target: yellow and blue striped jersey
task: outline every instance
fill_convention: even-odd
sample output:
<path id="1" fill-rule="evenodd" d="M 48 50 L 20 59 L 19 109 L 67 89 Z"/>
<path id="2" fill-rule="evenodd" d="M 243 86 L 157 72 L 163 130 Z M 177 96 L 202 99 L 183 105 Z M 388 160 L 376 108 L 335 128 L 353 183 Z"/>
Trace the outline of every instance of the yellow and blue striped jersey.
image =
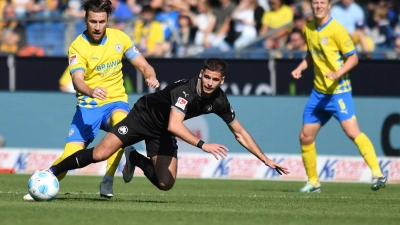
<path id="1" fill-rule="evenodd" d="M 122 62 L 122 57 L 124 56 L 130 60 L 131 60 L 140 55 L 139 51 L 136 48 L 129 37 L 122 31 L 116 29 L 106 28 L 106 34 L 101 42 L 102 43 L 93 43 L 84 33 L 80 35 L 73 41 L 68 50 L 69 62 L 69 68 L 70 74 L 78 70 L 84 70 L 84 81 L 88 87 L 93 88 L 100 86 L 107 90 L 107 97 L 105 100 L 101 100 L 77 93 L 78 103 L 79 107 L 91 108 L 103 105 L 112 102 L 118 101 L 127 102 L 128 98 L 123 85 Z"/>
<path id="2" fill-rule="evenodd" d="M 348 92 L 352 90 L 350 79 L 348 73 L 334 81 L 325 77 L 324 75 L 331 71 L 336 72 L 344 65 L 346 57 L 355 54 L 355 48 L 353 42 L 345 28 L 336 21 L 330 18 L 329 21 L 320 27 L 316 27 L 314 20 L 308 23 L 305 28 L 305 36 L 309 53 L 312 57 L 314 64 L 314 71 L 315 75 L 314 82 L 314 88 L 319 92 L 325 94 L 336 94 Z"/>

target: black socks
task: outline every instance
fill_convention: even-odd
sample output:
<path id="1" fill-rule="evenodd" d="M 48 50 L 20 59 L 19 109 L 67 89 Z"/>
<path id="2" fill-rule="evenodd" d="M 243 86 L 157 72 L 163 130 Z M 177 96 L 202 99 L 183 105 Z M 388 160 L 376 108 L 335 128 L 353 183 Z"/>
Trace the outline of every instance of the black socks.
<path id="1" fill-rule="evenodd" d="M 61 173 L 70 170 L 84 167 L 92 163 L 93 163 L 97 162 L 93 159 L 93 151 L 94 148 L 84 149 L 78 151 L 66 158 L 58 164 L 51 167 L 50 168 L 51 172 L 56 176 L 57 176 Z"/>
<path id="2" fill-rule="evenodd" d="M 148 158 L 144 156 L 136 151 L 132 151 L 130 154 L 130 162 L 134 165 L 138 167 L 143 171 L 145 176 L 150 180 L 153 185 L 160 189 L 159 181 L 155 172 L 154 166 L 152 161 Z"/>

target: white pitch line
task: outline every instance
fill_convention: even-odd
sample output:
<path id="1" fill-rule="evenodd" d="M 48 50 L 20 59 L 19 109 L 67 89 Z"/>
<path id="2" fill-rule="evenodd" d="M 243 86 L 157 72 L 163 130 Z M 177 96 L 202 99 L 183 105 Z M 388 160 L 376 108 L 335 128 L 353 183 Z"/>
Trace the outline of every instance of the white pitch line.
<path id="1" fill-rule="evenodd" d="M 282 195 L 275 195 L 271 196 L 253 195 L 248 196 L 234 195 L 224 195 L 223 197 L 238 197 L 259 198 L 277 198 L 300 199 L 364 199 L 368 200 L 372 198 L 361 197 L 338 196 L 321 196 L 317 193 L 305 194 L 301 194 L 297 195 L 290 196 Z M 221 197 L 220 195 L 196 195 L 190 194 L 176 195 L 160 193 L 160 194 L 133 193 L 132 193 L 114 193 L 114 195 L 119 196 L 160 196 L 183 197 L 181 196 L 190 197 Z M 67 192 L 63 193 L 59 193 L 58 197 L 72 195 L 99 195 L 99 192 Z M 25 192 L 15 192 L 7 191 L 9 192 L 1 191 L 0 190 L 0 194 L 8 194 L 25 195 Z M 375 199 L 386 200 L 400 200 L 400 198 L 395 198 L 379 197 L 373 196 L 375 197 L 371 197 Z"/>

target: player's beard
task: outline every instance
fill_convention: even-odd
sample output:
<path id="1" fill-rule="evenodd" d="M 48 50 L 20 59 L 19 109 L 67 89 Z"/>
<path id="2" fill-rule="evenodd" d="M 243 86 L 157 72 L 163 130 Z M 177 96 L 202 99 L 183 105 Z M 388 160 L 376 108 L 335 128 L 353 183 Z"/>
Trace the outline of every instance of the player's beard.
<path id="1" fill-rule="evenodd" d="M 93 32 L 95 31 L 89 32 L 90 38 L 92 41 L 100 43 L 98 42 L 101 42 L 105 35 L 105 29 L 102 33 L 101 31 L 99 32 Z"/>

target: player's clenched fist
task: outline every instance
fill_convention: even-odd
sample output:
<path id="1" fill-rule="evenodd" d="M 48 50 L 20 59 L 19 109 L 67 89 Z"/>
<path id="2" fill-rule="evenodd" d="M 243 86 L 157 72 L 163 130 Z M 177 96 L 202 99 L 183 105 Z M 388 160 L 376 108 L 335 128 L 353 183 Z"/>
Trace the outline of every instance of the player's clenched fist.
<path id="1" fill-rule="evenodd" d="M 153 78 L 147 78 L 145 81 L 147 85 L 155 89 L 159 87 L 159 82 L 155 77 Z"/>
<path id="2" fill-rule="evenodd" d="M 300 74 L 302 73 L 301 69 L 297 69 L 293 70 L 291 74 L 293 78 L 297 79 L 301 78 L 302 75 Z"/>

